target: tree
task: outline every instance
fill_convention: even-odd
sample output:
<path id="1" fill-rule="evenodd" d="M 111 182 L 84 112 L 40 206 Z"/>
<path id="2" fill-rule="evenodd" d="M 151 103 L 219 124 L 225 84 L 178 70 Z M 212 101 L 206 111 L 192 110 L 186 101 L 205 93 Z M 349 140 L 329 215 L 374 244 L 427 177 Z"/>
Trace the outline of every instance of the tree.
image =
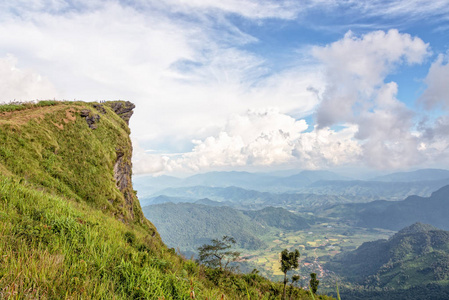
<path id="1" fill-rule="evenodd" d="M 298 268 L 299 264 L 298 260 L 300 256 L 299 250 L 295 249 L 295 250 L 291 252 L 286 249 L 284 249 L 281 253 L 281 265 L 280 269 L 284 274 L 284 284 L 283 295 L 283 299 L 286 299 L 286 285 L 288 281 L 287 278 L 287 272 L 294 269 Z"/>
<path id="2" fill-rule="evenodd" d="M 205 244 L 198 248 L 199 254 L 199 261 L 212 268 L 216 268 L 218 267 L 220 271 L 227 271 L 229 263 L 236 261 L 240 257 L 240 252 L 234 251 L 229 250 L 236 242 L 234 238 L 229 236 L 224 235 L 221 239 L 212 239 L 211 242 L 213 244 Z"/>
<path id="3" fill-rule="evenodd" d="M 319 280 L 317 280 L 317 276 L 316 273 L 311 273 L 310 276 L 311 276 L 310 283 L 310 288 L 314 294 L 315 294 L 318 288 L 319 282 Z"/>

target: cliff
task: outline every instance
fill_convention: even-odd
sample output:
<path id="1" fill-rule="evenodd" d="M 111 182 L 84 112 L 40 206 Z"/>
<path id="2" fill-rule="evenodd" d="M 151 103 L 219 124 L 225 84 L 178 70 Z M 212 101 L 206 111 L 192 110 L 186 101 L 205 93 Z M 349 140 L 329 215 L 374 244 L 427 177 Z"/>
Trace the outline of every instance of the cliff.
<path id="1" fill-rule="evenodd" d="M 132 172 L 131 158 L 132 148 L 127 124 L 134 108 L 131 102 L 115 101 L 102 104 L 75 102 L 52 102 L 46 106 L 17 105 L 18 109 L 14 111 L 5 111 L 0 114 L 1 139 L 3 146 L 0 150 L 0 168 L 3 174 L 10 174 L 26 183 L 56 194 L 88 203 L 95 207 L 111 213 L 123 222 L 146 222 L 133 189 L 131 180 Z"/>

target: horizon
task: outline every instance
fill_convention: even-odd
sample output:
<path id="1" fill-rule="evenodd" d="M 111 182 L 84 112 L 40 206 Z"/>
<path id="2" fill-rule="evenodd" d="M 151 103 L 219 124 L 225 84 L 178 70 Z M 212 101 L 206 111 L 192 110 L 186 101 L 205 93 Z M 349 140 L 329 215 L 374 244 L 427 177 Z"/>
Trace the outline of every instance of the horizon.
<path id="1" fill-rule="evenodd" d="M 0 93 L 0 103 L 15 100 L 58 99 L 97 101 L 108 99 L 125 99 L 137 104 L 130 125 L 134 151 L 133 155 L 134 173 L 159 175 L 194 174 L 214 171 L 287 172 L 291 170 L 327 170 L 338 173 L 383 174 L 428 168 L 449 169 L 449 42 L 449 1 L 319 1 L 257 1 L 253 0 L 199 1 L 170 0 L 160 1 L 67 1 L 36 0 L 29 2 L 0 3 Z"/>

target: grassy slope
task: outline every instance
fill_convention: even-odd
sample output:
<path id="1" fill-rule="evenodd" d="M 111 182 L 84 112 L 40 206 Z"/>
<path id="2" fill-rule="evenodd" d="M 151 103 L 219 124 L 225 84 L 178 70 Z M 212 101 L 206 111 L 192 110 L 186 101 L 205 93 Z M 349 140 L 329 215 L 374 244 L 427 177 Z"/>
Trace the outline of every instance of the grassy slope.
<path id="1" fill-rule="evenodd" d="M 12 105 L 0 106 L 0 298 L 61 299 L 189 299 L 193 289 L 197 299 L 219 299 L 224 295 L 225 299 L 280 299 L 281 285 L 267 281 L 256 275 L 230 275 L 218 278 L 209 270 L 177 255 L 163 244 L 153 225 L 142 217 L 139 201 L 132 202 L 133 214 L 129 209 L 129 204 L 116 186 L 113 169 L 117 158 L 117 150 L 131 151 L 128 126 L 105 105 L 107 113 L 101 116 L 97 129 L 91 130 L 79 112 L 86 108 L 96 112 L 91 103 L 47 102 L 36 105 Z M 309 299 L 305 291 L 295 289 L 296 299 Z"/>

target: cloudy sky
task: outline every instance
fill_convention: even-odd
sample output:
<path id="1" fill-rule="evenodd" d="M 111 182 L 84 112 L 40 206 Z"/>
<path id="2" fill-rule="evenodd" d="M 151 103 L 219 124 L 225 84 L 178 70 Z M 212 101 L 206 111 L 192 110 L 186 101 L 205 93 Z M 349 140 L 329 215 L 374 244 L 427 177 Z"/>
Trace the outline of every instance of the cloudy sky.
<path id="1" fill-rule="evenodd" d="M 170 174 L 203 172 L 211 170 L 239 170 L 262 171 L 289 169 L 350 169 L 392 171 L 431 167 L 449 168 L 449 0 L 410 0 L 404 1 L 358 0 L 102 0 L 0 0 L 0 101 L 47 99 L 83 100 L 90 101 L 122 99 L 134 102 L 137 107 L 131 122 L 135 173 Z"/>

